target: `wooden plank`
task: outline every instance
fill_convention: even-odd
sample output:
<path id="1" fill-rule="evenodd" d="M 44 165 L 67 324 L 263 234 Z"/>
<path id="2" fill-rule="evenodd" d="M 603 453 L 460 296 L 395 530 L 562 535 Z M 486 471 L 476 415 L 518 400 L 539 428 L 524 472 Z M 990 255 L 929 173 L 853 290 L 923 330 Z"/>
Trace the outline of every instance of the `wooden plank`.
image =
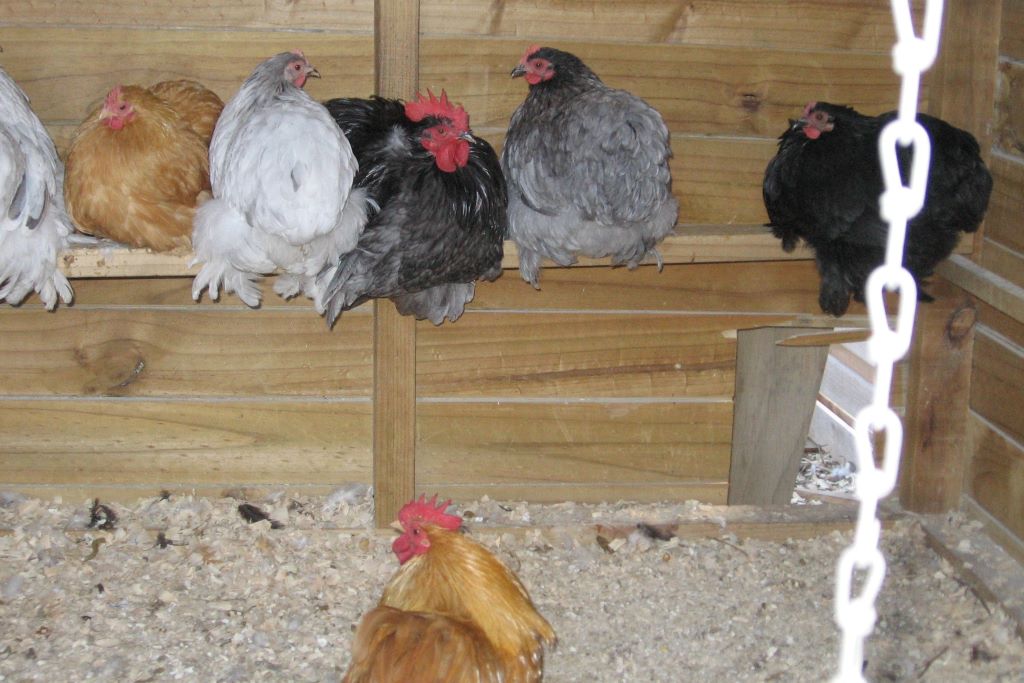
<path id="1" fill-rule="evenodd" d="M 817 0 L 808 3 L 789 0 L 705 0 L 682 5 L 676 0 L 641 0 L 630 2 L 609 2 L 577 0 L 547 3 L 519 0 L 495 3 L 490 0 L 433 0 L 421 2 L 421 23 L 424 34 L 452 34 L 512 37 L 528 36 L 527 40 L 604 38 L 617 41 L 744 45 L 786 48 L 797 44 L 806 49 L 825 48 L 882 52 L 892 46 L 893 32 L 887 4 L 882 0 L 872 0 L 852 5 L 846 0 Z M 24 25 L 112 25 L 159 28 L 169 26 L 202 28 L 285 29 L 312 27 L 331 32 L 371 32 L 373 28 L 373 0 L 350 0 L 346 2 L 297 3 L 280 0 L 237 0 L 214 2 L 195 0 L 153 0 L 143 3 L 126 0 L 111 0 L 100 5 L 84 0 L 7 0 L 0 8 L 0 22 Z"/>
<path id="2" fill-rule="evenodd" d="M 505 483 L 492 485 L 488 484 L 444 484 L 443 494 L 458 500 L 475 500 L 487 496 L 493 500 L 504 500 L 554 504 L 569 501 L 584 503 L 599 503 L 613 501 L 657 502 L 694 500 L 723 506 L 726 501 L 727 485 L 725 481 L 707 482 L 650 482 L 639 485 L 610 483 L 606 484 L 573 483 L 559 484 L 530 483 L 526 484 Z M 419 484 L 420 489 L 433 491 L 429 484 Z"/>
<path id="3" fill-rule="evenodd" d="M 976 303 L 978 308 L 979 314 L 978 318 L 979 324 L 1020 346 L 1024 346 L 1024 321 L 1018 321 L 1001 312 L 979 299 Z"/>
<path id="4" fill-rule="evenodd" d="M 955 527 L 949 524 L 944 516 L 927 516 L 922 521 L 926 544 L 952 565 L 960 579 L 964 580 L 984 603 L 998 605 L 1015 623 L 1018 636 L 1024 638 L 1024 568 L 1005 550 L 985 534 L 965 526 Z"/>
<path id="5" fill-rule="evenodd" d="M 1024 156 L 1011 155 L 994 149 L 990 159 L 989 166 L 993 176 L 993 190 L 985 222 L 985 237 L 1001 245 L 1024 253 L 1024 184 Z"/>
<path id="6" fill-rule="evenodd" d="M 779 347 L 776 342 L 791 335 L 793 329 L 763 328 L 739 333 L 737 347 L 735 405 L 732 435 L 732 452 L 729 479 L 729 504 L 785 504 L 790 500 L 828 354 L 828 347 Z"/>
<path id="7" fill-rule="evenodd" d="M 378 527 L 387 526 L 395 519 L 400 508 L 414 497 L 416 480 L 416 319 L 400 315 L 389 300 L 376 300 L 374 304 L 374 366 L 373 441 L 375 520 Z M 376 93 L 384 97 L 410 98 L 418 88 L 419 58 L 419 3 L 400 0 L 375 0 L 374 39 Z"/>
<path id="8" fill-rule="evenodd" d="M 98 4 L 83 0 L 6 0 L 0 7 L 0 22 L 10 25 L 33 26 L 41 25 L 58 27 L 77 26 L 92 28 L 163 28 L 168 27 L 236 30 L 253 29 L 315 30 L 333 32 L 359 32 L 369 35 L 373 30 L 373 0 L 348 0 L 344 2 L 297 3 L 283 0 L 149 0 L 142 2 L 115 0 Z"/>
<path id="9" fill-rule="evenodd" d="M 1007 248 L 986 238 L 984 242 L 982 253 L 978 260 L 981 267 L 986 269 L 996 276 L 1004 279 L 1019 287 L 1024 287 L 1024 253 Z"/>
<path id="10" fill-rule="evenodd" d="M 609 85 L 630 90 L 658 109 L 673 133 L 777 137 L 810 100 L 832 101 L 853 106 L 864 113 L 875 114 L 892 109 L 898 97 L 898 80 L 892 71 L 890 54 L 753 48 L 712 45 L 670 45 L 618 44 L 594 41 L 565 41 L 558 46 L 579 56 Z M 469 111 L 474 128 L 507 129 L 509 117 L 526 95 L 526 84 L 506 76 L 519 60 L 528 41 L 501 39 L 466 40 L 460 37 L 423 37 L 420 79 L 423 87 L 444 88 Z M 928 88 L 922 87 L 922 102 L 927 102 Z"/>
<path id="11" fill-rule="evenodd" d="M 1024 289 L 1016 284 L 985 269 L 962 256 L 954 256 L 939 264 L 936 270 L 937 274 L 959 287 L 982 300 L 1000 312 L 1019 322 L 1024 322 Z"/>
<path id="12" fill-rule="evenodd" d="M 159 486 L 174 483 L 185 485 L 303 484 L 370 480 L 370 407 L 367 401 L 328 402 L 292 401 L 174 401 L 84 399 L 76 400 L 0 400 L 0 442 L 4 445 L 0 488 L 18 484 L 119 485 Z"/>
<path id="13" fill-rule="evenodd" d="M 866 341 L 870 335 L 870 330 L 864 329 L 857 329 L 853 330 L 846 330 L 826 332 L 795 333 L 790 336 L 776 342 L 776 346 L 791 347 L 824 346 L 854 342 Z"/>
<path id="14" fill-rule="evenodd" d="M 655 402 L 633 401 L 602 402 L 544 401 L 513 402 L 496 401 L 418 402 L 417 486 L 435 488 L 458 484 L 485 485 L 609 485 L 641 487 L 649 483 L 680 484 L 698 481 L 724 483 L 729 469 L 729 434 L 732 409 L 730 402 Z"/>
<path id="15" fill-rule="evenodd" d="M 936 281 L 931 288 L 935 302 L 918 308 L 910 357 L 909 383 L 899 483 L 900 502 L 906 509 L 917 512 L 945 512 L 959 505 L 968 451 L 965 437 L 970 385 L 970 360 L 972 352 L 976 311 L 968 294 L 944 282 Z"/>
<path id="16" fill-rule="evenodd" d="M 983 156 L 987 156 L 992 142 L 991 120 L 995 103 L 995 82 L 994 73 L 999 47 L 1000 16 L 1003 0 L 947 0 L 943 12 L 942 43 L 937 62 L 926 75 L 925 81 L 931 84 L 932 89 L 926 111 L 972 133 L 978 139 Z M 973 236 L 974 252 L 978 251 L 985 229 L 984 224 Z"/>
<path id="17" fill-rule="evenodd" d="M 0 396 L 178 396 L 194 398 L 243 396 L 318 397 L 369 397 L 371 392 L 371 319 L 366 315 L 347 317 L 331 332 L 313 310 L 218 312 L 208 308 L 188 310 L 160 308 L 117 310 L 71 308 L 56 315 L 40 310 L 0 310 L 0 352 L 7 360 L 0 368 Z"/>
<path id="18" fill-rule="evenodd" d="M 424 321 L 417 332 L 417 382 L 419 397 L 590 398 L 594 397 L 645 398 L 712 397 L 731 400 L 733 392 L 736 330 L 764 323 L 759 316 L 676 314 L 614 314 L 509 312 L 500 315 L 469 313 L 455 325 L 434 326 Z"/>
<path id="19" fill-rule="evenodd" d="M 632 271 L 622 268 L 552 268 L 545 271 L 540 291 L 523 291 L 530 287 L 520 279 L 517 272 L 508 272 L 495 282 L 479 287 L 473 307 L 485 310 L 652 310 L 762 313 L 773 316 L 799 315 L 817 311 L 818 274 L 812 261 L 738 263 L 725 266 L 714 264 L 668 265 L 661 273 L 654 267 L 644 266 Z M 846 317 L 863 316 L 864 308 L 858 303 Z"/>
<path id="20" fill-rule="evenodd" d="M 1024 348 L 991 332 L 986 328 L 980 326 L 975 339 L 972 367 L 970 408 L 1018 441 L 1024 444 L 1024 411 L 1020 408 L 1024 402 Z"/>
<path id="21" fill-rule="evenodd" d="M 817 401 L 809 428 L 808 436 L 813 442 L 821 446 L 833 455 L 843 458 L 854 465 L 858 464 L 858 455 L 855 442 L 854 432 L 851 426 L 822 402 Z"/>
<path id="22" fill-rule="evenodd" d="M 994 517 L 970 496 L 964 496 L 962 503 L 962 509 L 971 519 L 980 522 L 983 526 L 986 534 L 1002 547 L 1008 553 L 1013 556 L 1020 565 L 1024 567 L 1024 539 L 1016 536 L 1001 522 Z"/>
<path id="23" fill-rule="evenodd" d="M 835 318 L 816 313 L 818 290 L 818 277 L 813 261 L 798 261 L 731 263 L 697 263 L 686 265 L 667 265 L 661 273 L 654 266 L 644 266 L 632 271 L 622 268 L 550 268 L 546 271 L 541 292 L 537 292 L 521 281 L 516 272 L 510 272 L 493 283 L 479 283 L 475 300 L 470 305 L 470 310 L 505 311 L 524 310 L 706 311 L 765 315 L 765 324 L 778 325 L 797 318 L 805 325 L 834 326 Z M 76 306 L 105 307 L 174 306 L 197 310 L 250 311 L 247 307 L 229 297 L 220 302 L 211 302 L 205 298 L 197 304 L 191 300 L 191 279 L 184 278 L 115 279 L 111 277 L 114 271 L 101 278 L 75 280 Z M 275 296 L 266 296 L 261 309 L 309 310 L 309 301 L 301 298 L 285 301 Z M 842 320 L 844 325 L 863 325 L 866 319 L 863 305 L 852 302 L 850 311 Z M 370 312 L 368 304 L 346 314 L 343 320 Z M 263 286 L 268 291 L 272 288 L 273 278 L 267 278 Z M 34 303 L 25 303 L 21 310 L 27 310 Z"/>
<path id="24" fill-rule="evenodd" d="M 973 455 L 967 473 L 966 490 L 987 512 L 1004 525 L 1019 539 L 1024 537 L 1024 445 L 1015 442 L 975 413 L 971 413 L 967 426 L 972 446 Z"/>
<path id="25" fill-rule="evenodd" d="M 1011 59 L 1024 60 L 1024 0 L 1003 0 L 1000 44 L 1000 54 Z"/>
<path id="26" fill-rule="evenodd" d="M 982 150 L 987 150 L 991 143 L 990 123 L 995 99 L 995 83 L 993 78 L 999 52 L 1000 18 L 1003 0 L 950 0 L 945 3 L 943 18 L 942 43 L 938 60 L 928 75 L 932 90 L 927 111 L 973 133 L 978 139 Z"/>
<path id="27" fill-rule="evenodd" d="M 46 123 L 77 124 L 114 84 L 123 83 L 151 84 L 164 79 L 197 78 L 227 101 L 260 62 L 278 52 L 301 47 L 324 78 L 309 81 L 307 91 L 318 100 L 340 95 L 369 95 L 373 88 L 373 45 L 371 35 L 343 36 L 315 32 L 191 31 L 166 30 L 17 28 L 0 26 L 4 67 L 30 97 L 34 111 Z"/>
<path id="28" fill-rule="evenodd" d="M 664 264 L 782 260 L 806 260 L 812 258 L 811 251 L 802 247 L 791 253 L 782 251 L 777 240 L 761 225 L 680 225 L 676 234 L 667 238 L 658 248 Z M 194 276 L 199 269 L 188 265 L 192 258 L 191 252 L 176 252 L 158 253 L 143 249 L 111 246 L 102 248 L 76 247 L 68 250 L 61 257 L 61 269 L 69 278 L 96 278 L 117 277 L 121 278 Z M 518 268 L 518 253 L 515 243 L 506 240 L 503 268 Z M 581 259 L 579 266 L 608 266 L 608 259 Z M 545 267 L 554 267 L 553 262 L 545 262 Z"/>
<path id="29" fill-rule="evenodd" d="M 994 143 L 1006 152 L 1018 155 L 1024 154 L 1024 62 L 1000 58 L 998 66 L 996 93 L 994 129 Z"/>
<path id="30" fill-rule="evenodd" d="M 45 123 L 77 123 L 111 86 L 121 82 L 147 84 L 169 78 L 198 78 L 227 100 L 259 62 L 277 51 L 302 47 L 325 78 L 309 84 L 310 94 L 319 99 L 343 94 L 365 96 L 373 90 L 370 36 L 310 32 L 252 31 L 189 31 L 150 29 L 50 28 L 0 27 L 6 69 L 31 97 L 34 109 Z M 604 42 L 571 42 L 559 45 L 583 58 L 611 85 L 631 89 L 659 109 L 674 133 L 776 137 L 810 99 L 842 101 L 870 114 L 891 108 L 899 89 L 886 54 L 772 50 L 722 46 L 617 44 Z M 470 112 L 475 129 L 506 129 L 509 117 L 526 93 L 522 82 L 506 77 L 524 50 L 524 40 L 423 37 L 420 79 L 425 87 L 444 88 Z"/>

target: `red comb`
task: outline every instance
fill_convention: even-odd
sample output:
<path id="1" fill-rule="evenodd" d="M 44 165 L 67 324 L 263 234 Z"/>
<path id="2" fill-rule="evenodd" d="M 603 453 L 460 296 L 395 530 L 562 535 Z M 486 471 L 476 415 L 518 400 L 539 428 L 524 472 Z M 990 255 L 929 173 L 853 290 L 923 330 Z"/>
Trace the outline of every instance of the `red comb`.
<path id="1" fill-rule="evenodd" d="M 536 52 L 543 48 L 538 44 L 533 44 L 528 47 L 521 58 L 520 63 L 525 64 L 529 57 Z"/>
<path id="2" fill-rule="evenodd" d="M 108 92 L 105 101 L 104 106 L 111 109 L 115 107 L 121 98 L 123 93 L 121 85 L 117 85 Z"/>
<path id="3" fill-rule="evenodd" d="M 812 111 L 817 105 L 817 101 L 812 101 L 807 104 L 804 110 L 803 115 L 805 118 L 809 116 Z"/>
<path id="4" fill-rule="evenodd" d="M 463 519 L 457 515 L 448 514 L 444 511 L 451 503 L 450 499 L 438 505 L 436 493 L 428 502 L 423 493 L 420 497 L 403 506 L 398 515 L 398 521 L 404 526 L 416 520 L 454 531 L 460 528 Z"/>
<path id="5" fill-rule="evenodd" d="M 305 59 L 305 57 L 303 51 L 299 49 L 294 49 L 289 52 L 301 58 Z"/>
<path id="6" fill-rule="evenodd" d="M 428 89 L 428 98 L 424 98 L 421 93 L 417 93 L 416 99 L 405 104 L 405 115 L 410 121 L 418 122 L 429 116 L 433 116 L 450 120 L 453 126 L 463 131 L 469 131 L 469 117 L 465 110 L 459 105 L 453 105 L 448 99 L 446 93 L 443 89 L 439 99 Z"/>

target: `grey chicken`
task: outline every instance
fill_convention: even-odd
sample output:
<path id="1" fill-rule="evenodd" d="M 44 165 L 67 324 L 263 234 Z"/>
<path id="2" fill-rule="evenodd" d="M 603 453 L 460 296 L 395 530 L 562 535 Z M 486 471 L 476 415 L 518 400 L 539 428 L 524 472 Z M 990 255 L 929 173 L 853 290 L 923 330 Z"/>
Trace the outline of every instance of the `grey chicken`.
<path id="1" fill-rule="evenodd" d="M 610 257 L 612 264 L 635 268 L 650 254 L 662 265 L 656 245 L 673 232 L 679 206 L 671 191 L 669 132 L 660 114 L 643 100 L 626 91 L 609 87 L 576 56 L 550 47 L 530 46 L 511 75 L 525 77 L 530 89 L 525 100 L 512 115 L 501 159 L 509 189 L 509 215 L 510 237 L 518 246 L 521 277 L 539 289 L 540 263 L 546 257 L 565 267 L 581 256 L 596 258 Z"/>

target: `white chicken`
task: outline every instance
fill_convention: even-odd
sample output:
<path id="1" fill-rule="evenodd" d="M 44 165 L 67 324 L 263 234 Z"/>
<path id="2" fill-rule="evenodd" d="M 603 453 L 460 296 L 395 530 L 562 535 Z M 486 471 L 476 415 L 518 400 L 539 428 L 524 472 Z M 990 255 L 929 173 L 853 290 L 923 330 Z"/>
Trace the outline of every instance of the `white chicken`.
<path id="1" fill-rule="evenodd" d="M 36 292 L 48 310 L 54 310 L 59 299 L 71 303 L 73 293 L 70 284 L 57 267 L 57 257 L 67 246 L 73 227 L 65 211 L 63 196 L 63 167 L 54 145 L 37 116 L 30 107 L 28 97 L 8 74 L 0 67 L 0 299 L 17 306 L 32 291 Z"/>
<path id="2" fill-rule="evenodd" d="M 193 280 L 192 297 L 197 300 L 205 288 L 215 300 L 221 291 L 235 293 L 247 306 L 258 307 L 262 294 L 257 282 L 261 275 L 281 271 L 274 290 L 285 299 L 301 293 L 317 301 L 316 276 L 324 267 L 355 247 L 366 221 L 367 202 L 365 191 L 351 189 L 358 165 L 350 145 L 323 105 L 315 101 L 302 88 L 309 76 L 320 77 L 300 50 L 278 54 L 258 66 L 224 108 L 210 143 L 210 171 L 213 199 L 199 207 L 193 224 L 194 263 L 205 264 Z"/>

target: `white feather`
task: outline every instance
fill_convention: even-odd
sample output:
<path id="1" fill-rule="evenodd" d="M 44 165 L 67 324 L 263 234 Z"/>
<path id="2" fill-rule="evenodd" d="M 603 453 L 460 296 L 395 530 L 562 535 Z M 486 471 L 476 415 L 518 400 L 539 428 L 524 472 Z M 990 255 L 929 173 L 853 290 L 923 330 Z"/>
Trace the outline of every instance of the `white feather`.
<path id="1" fill-rule="evenodd" d="M 63 168 L 52 142 L 38 118 L 31 109 L 26 95 L 4 70 L 0 67 L 0 298 L 15 306 L 34 290 L 48 309 L 52 310 L 60 299 L 69 304 L 73 297 L 72 289 L 66 278 L 57 268 L 57 257 L 67 246 L 67 239 L 74 228 L 64 210 L 63 191 Z"/>
<path id="2" fill-rule="evenodd" d="M 283 52 L 258 67 L 223 111 L 211 143 L 211 180 L 214 198 L 197 212 L 193 238 L 197 262 L 207 263 L 193 282 L 193 297 L 198 298 L 203 288 L 210 287 L 211 297 L 220 291 L 235 292 L 251 307 L 260 304 L 259 276 L 277 271 L 281 273 L 274 290 L 285 299 L 300 293 L 316 297 L 315 277 L 324 267 L 355 247 L 366 221 L 366 195 L 362 192 L 350 192 L 358 165 L 348 141 L 324 107 L 292 84 L 280 87 L 285 66 L 295 55 Z"/>

